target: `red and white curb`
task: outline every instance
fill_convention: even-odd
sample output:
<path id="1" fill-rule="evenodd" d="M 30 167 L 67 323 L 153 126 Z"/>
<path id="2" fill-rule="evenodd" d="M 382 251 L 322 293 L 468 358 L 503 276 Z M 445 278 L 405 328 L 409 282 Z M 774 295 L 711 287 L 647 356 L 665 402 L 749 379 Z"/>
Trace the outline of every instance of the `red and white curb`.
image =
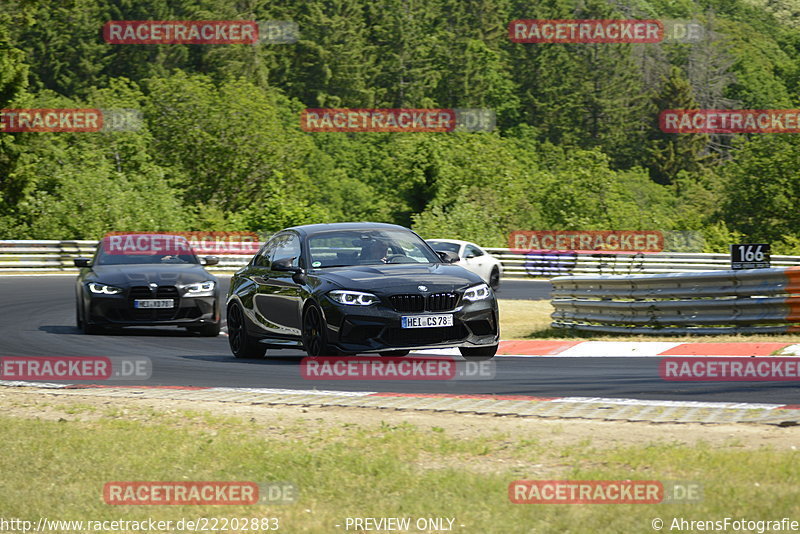
<path id="1" fill-rule="evenodd" d="M 498 356 L 524 357 L 543 357 L 547 356 L 568 357 L 650 357 L 673 356 L 739 356 L 743 357 L 762 356 L 800 356 L 800 344 L 780 343 L 775 342 L 747 343 L 736 342 L 724 343 L 705 342 L 693 343 L 667 342 L 629 342 L 595 341 L 543 340 L 506 340 L 499 343 Z M 460 354 L 457 348 L 414 351 L 417 354 L 451 356 Z"/>
<path id="2" fill-rule="evenodd" d="M 800 424 L 800 405 L 757 403 L 708 402 L 586 397 L 542 397 L 513 395 L 400 393 L 369 391 L 349 392 L 345 391 L 298 390 L 265 388 L 122 386 L 108 386 L 0 381 L 0 387 L 23 387 L 36 388 L 32 393 L 87 396 L 215 402 L 229 402 L 256 405 L 280 405 L 314 407 L 344 407 L 443 412 L 503 416 L 655 422 L 660 423 L 756 423 L 789 426 Z"/>

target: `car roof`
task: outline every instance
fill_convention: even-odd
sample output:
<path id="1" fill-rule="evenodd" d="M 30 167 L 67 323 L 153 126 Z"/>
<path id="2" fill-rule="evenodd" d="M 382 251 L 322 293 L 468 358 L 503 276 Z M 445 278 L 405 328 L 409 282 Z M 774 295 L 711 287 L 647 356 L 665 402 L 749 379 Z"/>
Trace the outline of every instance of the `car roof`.
<path id="1" fill-rule="evenodd" d="M 430 242 L 434 241 L 437 242 L 450 243 L 462 245 L 473 245 L 478 246 L 474 244 L 474 243 L 461 240 L 449 239 L 426 239 L 426 241 Z"/>
<path id="2" fill-rule="evenodd" d="M 385 223 L 363 222 L 343 222 L 341 223 L 327 223 L 303 225 L 286 228 L 285 230 L 295 231 L 303 235 L 311 235 L 324 232 L 343 230 L 348 230 L 391 229 L 395 230 L 412 231 L 404 226 Z"/>

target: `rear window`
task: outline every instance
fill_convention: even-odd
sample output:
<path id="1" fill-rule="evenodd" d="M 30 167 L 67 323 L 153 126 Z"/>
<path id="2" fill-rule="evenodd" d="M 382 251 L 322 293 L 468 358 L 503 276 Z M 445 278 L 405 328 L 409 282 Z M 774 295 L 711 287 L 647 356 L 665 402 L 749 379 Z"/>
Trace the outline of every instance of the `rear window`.
<path id="1" fill-rule="evenodd" d="M 432 248 L 437 251 L 447 251 L 459 254 L 460 245 L 456 243 L 445 242 L 435 241 L 428 241 Z"/>

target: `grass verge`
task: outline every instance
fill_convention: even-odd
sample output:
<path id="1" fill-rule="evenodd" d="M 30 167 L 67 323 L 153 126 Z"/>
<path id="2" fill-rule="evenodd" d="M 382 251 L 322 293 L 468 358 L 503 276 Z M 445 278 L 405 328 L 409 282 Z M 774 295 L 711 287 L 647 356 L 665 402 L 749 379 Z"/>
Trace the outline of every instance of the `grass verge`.
<path id="1" fill-rule="evenodd" d="M 515 300 L 499 300 L 502 339 L 557 339 L 572 340 L 576 339 L 602 341 L 656 341 L 679 342 L 741 342 L 756 343 L 777 342 L 796 343 L 800 342 L 800 336 L 791 334 L 759 335 L 720 335 L 666 336 L 602 334 L 585 332 L 571 332 L 550 327 L 552 320 L 550 316 L 554 310 L 549 301 Z"/>
<path id="2" fill-rule="evenodd" d="M 483 431 L 465 436 L 454 433 L 442 419 L 442 426 L 423 426 L 397 421 L 401 417 L 383 413 L 357 423 L 289 417 L 254 418 L 137 405 L 134 399 L 112 404 L 106 399 L 83 405 L 79 399 L 57 398 L 37 407 L 49 415 L 41 420 L 31 411 L 0 416 L 0 431 L 4 437 L 0 466 L 4 477 L 0 489 L 0 517 L 36 520 L 41 516 L 64 520 L 174 520 L 204 517 L 278 517 L 283 532 L 329 533 L 344 530 L 346 517 L 454 517 L 453 532 L 476 533 L 544 532 L 651 532 L 651 521 L 658 516 L 668 525 L 673 518 L 710 519 L 738 516 L 755 519 L 778 519 L 797 515 L 800 480 L 796 447 L 751 447 L 733 438 L 723 442 L 685 444 L 653 430 L 653 441 L 596 443 L 589 431 L 581 439 L 561 440 L 566 429 L 560 424 L 527 419 L 513 432 L 495 427 L 496 418 L 484 418 Z M 293 505 L 236 507 L 222 506 L 108 506 L 102 501 L 102 486 L 108 481 L 291 481 L 299 487 L 300 500 Z M 507 498 L 508 483 L 518 479 L 626 480 L 693 480 L 703 485 L 703 501 L 691 504 L 616 505 L 513 505 Z M 14 404 L 7 395 L 3 403 L 13 412 Z"/>

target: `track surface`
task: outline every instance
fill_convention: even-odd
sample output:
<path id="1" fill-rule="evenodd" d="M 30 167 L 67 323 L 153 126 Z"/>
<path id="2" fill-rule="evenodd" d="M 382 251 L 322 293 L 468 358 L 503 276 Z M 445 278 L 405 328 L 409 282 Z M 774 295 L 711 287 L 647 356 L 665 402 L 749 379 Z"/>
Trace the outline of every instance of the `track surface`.
<path id="1" fill-rule="evenodd" d="M 603 397 L 662 400 L 747 402 L 756 403 L 800 404 L 800 387 L 790 382 L 709 382 L 683 383 L 662 381 L 658 374 L 658 358 L 616 358 L 611 354 L 599 354 L 595 357 L 577 358 L 539 357 L 531 358 L 497 357 L 496 379 L 479 381 L 308 381 L 301 378 L 299 362 L 303 354 L 297 351 L 271 351 L 267 360 L 239 361 L 231 358 L 226 337 L 202 338 L 174 328 L 127 329 L 118 334 L 91 336 L 80 334 L 74 323 L 74 278 L 61 276 L 15 277 L 0 277 L 0 300 L 3 310 L 0 326 L 0 356 L 147 356 L 153 361 L 153 376 L 145 385 L 208 386 L 428 393 Z M 501 290 L 500 297 L 520 294 L 515 285 L 522 284 L 522 289 L 546 297 L 550 284 L 520 281 L 508 283 Z M 228 278 L 223 278 L 223 290 L 227 290 Z M 116 385 L 132 385 L 136 383 L 118 381 Z"/>

